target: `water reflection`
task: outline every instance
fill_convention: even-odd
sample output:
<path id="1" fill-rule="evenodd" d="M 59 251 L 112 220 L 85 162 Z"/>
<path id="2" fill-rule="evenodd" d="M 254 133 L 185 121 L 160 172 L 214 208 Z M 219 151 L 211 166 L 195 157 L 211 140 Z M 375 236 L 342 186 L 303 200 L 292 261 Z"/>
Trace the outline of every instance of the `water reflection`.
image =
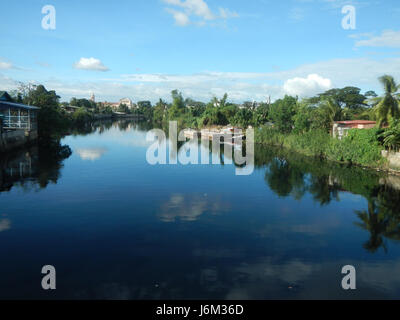
<path id="1" fill-rule="evenodd" d="M 209 197 L 206 193 L 202 195 L 198 194 L 173 194 L 168 201 L 161 206 L 159 216 L 160 220 L 166 222 L 173 222 L 178 219 L 182 221 L 196 221 L 200 216 L 206 212 L 213 214 L 217 214 L 228 211 L 230 207 L 228 203 L 223 203 L 220 198 L 213 196 Z"/>
<path id="2" fill-rule="evenodd" d="M 0 191 L 9 191 L 14 186 L 31 189 L 32 188 L 44 188 L 50 183 L 57 183 L 60 176 L 60 171 L 63 165 L 63 161 L 71 155 L 71 149 L 67 146 L 62 146 L 58 140 L 47 141 L 36 146 L 21 150 L 19 150 L 0 156 Z"/>
<path id="3" fill-rule="evenodd" d="M 80 148 L 76 150 L 82 160 L 87 160 L 94 161 L 100 159 L 107 151 L 107 149 L 103 148 Z"/>
<path id="4" fill-rule="evenodd" d="M 8 219 L 0 219 L 0 232 L 8 230 L 11 228 L 11 221 Z"/>
<path id="5" fill-rule="evenodd" d="M 358 290 L 351 297 L 362 298 L 398 297 L 400 285 L 400 248 L 396 243 L 400 238 L 400 178 L 376 172 L 300 156 L 280 149 L 257 147 L 255 155 L 256 170 L 252 176 L 236 177 L 229 166 L 151 166 L 145 161 L 146 144 L 144 140 L 149 123 L 105 121 L 88 126 L 63 140 L 64 146 L 59 142 L 27 149 L 0 159 L 2 190 L 11 190 L 0 194 L 0 255 L 8 258 L 0 266 L 0 273 L 9 275 L 0 279 L 0 298 L 47 298 L 35 281 L 41 263 L 54 263 L 62 276 L 54 298 L 159 299 L 192 299 L 349 298 L 349 293 L 340 289 L 341 267 L 347 264 L 356 265 Z M 23 193 L 18 190 L 45 188 L 50 183 L 58 183 L 37 193 Z M 90 160 L 102 159 L 93 163 L 81 161 L 82 157 Z M 77 154 L 72 158 L 70 147 Z M 15 270 L 23 270 L 23 277 Z"/>
<path id="6" fill-rule="evenodd" d="M 265 180 L 270 189 L 283 198 L 290 196 L 298 200 L 308 193 L 322 206 L 326 205 L 334 201 L 340 201 L 339 192 L 349 192 L 363 196 L 368 202 L 368 210 L 356 210 L 355 213 L 359 220 L 356 225 L 370 232 L 370 239 L 362 246 L 371 253 L 376 251 L 381 247 L 386 251 L 385 239 L 400 241 L 400 177 L 391 176 L 358 167 L 350 167 L 303 156 L 274 148 L 258 148 L 256 154 L 256 165 L 260 168 L 266 167 Z"/>

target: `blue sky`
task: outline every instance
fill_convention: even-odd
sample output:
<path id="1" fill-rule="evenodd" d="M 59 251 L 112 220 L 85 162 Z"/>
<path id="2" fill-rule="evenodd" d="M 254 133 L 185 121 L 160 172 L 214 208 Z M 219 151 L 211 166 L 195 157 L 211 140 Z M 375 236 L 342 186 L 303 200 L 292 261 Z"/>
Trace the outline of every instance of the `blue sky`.
<path id="1" fill-rule="evenodd" d="M 41 1 L 6 1 L 7 14 L 0 21 L 0 89 L 11 90 L 16 87 L 18 81 L 42 83 L 49 89 L 56 90 L 63 100 L 68 100 L 73 96 L 82 98 L 94 93 L 98 101 L 113 101 L 126 96 L 136 101 L 146 99 L 156 101 L 160 97 L 169 99 L 170 90 L 178 88 L 187 96 L 205 101 L 215 95 L 220 96 L 227 91 L 232 101 L 276 99 L 286 94 L 309 96 L 333 87 L 354 85 L 366 90 L 381 91 L 376 77 L 388 72 L 400 80 L 400 3 L 396 0 L 362 0 L 354 1 L 332 0 L 247 0 L 157 0 L 137 1 L 129 0 L 103 1 L 51 0 Z M 42 29 L 42 8 L 46 5 L 53 5 L 56 10 L 56 30 Z M 356 30 L 345 30 L 342 26 L 342 7 L 351 4 L 356 10 Z"/>

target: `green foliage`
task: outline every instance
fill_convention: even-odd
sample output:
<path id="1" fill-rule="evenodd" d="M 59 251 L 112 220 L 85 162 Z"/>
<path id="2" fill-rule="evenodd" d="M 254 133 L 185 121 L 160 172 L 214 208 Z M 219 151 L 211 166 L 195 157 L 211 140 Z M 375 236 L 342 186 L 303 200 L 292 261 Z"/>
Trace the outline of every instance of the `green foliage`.
<path id="1" fill-rule="evenodd" d="M 75 124 L 79 126 L 83 126 L 84 125 L 92 120 L 92 114 L 87 111 L 86 108 L 82 107 L 81 107 L 72 114 L 72 118 Z"/>
<path id="2" fill-rule="evenodd" d="M 400 121 L 398 120 L 394 120 L 393 122 L 392 120 L 390 127 L 386 130 L 380 135 L 383 139 L 383 146 L 389 149 L 389 151 L 393 150 L 398 151 L 400 147 Z"/>
<path id="3" fill-rule="evenodd" d="M 199 125 L 202 126 L 223 125 L 225 125 L 229 123 L 229 122 L 226 116 L 221 110 L 220 108 L 211 106 L 208 106 L 202 115 L 202 116 L 199 120 Z"/>
<path id="4" fill-rule="evenodd" d="M 155 106 L 153 112 L 153 121 L 157 122 L 155 123 L 160 123 L 166 119 L 168 111 L 168 105 L 161 99 L 159 99 L 159 100 Z"/>
<path id="5" fill-rule="evenodd" d="M 231 117 L 231 123 L 234 125 L 239 126 L 245 128 L 252 124 L 253 117 L 253 113 L 248 109 L 242 108 L 243 109 L 239 109 L 233 117 L 232 119 Z"/>
<path id="6" fill-rule="evenodd" d="M 270 105 L 266 103 L 261 103 L 256 109 L 253 114 L 253 120 L 252 122 L 254 126 L 260 126 L 268 122 L 269 111 L 270 109 Z"/>
<path id="7" fill-rule="evenodd" d="M 293 97 L 287 95 L 282 99 L 277 100 L 272 106 L 269 113 L 271 119 L 274 124 L 279 131 L 285 133 L 289 133 L 292 131 L 294 124 L 293 116 L 295 115 L 295 111 L 297 106 L 297 99 Z"/>
<path id="8" fill-rule="evenodd" d="M 38 133 L 41 138 L 48 137 L 59 133 L 67 129 L 69 122 L 61 110 L 58 103 L 60 98 L 55 91 L 49 91 L 42 85 L 35 86 L 20 84 L 19 93 L 23 103 L 36 106 L 40 108 L 38 112 Z"/>
<path id="9" fill-rule="evenodd" d="M 349 130 L 348 134 L 344 139 L 340 140 L 332 138 L 326 149 L 326 155 L 328 159 L 347 162 L 367 166 L 376 166 L 382 162 L 381 150 L 383 149 L 379 141 L 380 130 L 376 128 L 368 129 L 361 130 L 355 129 Z"/>
<path id="10" fill-rule="evenodd" d="M 152 106 L 151 102 L 146 100 L 147 101 L 138 101 L 137 104 L 138 108 L 141 109 L 151 108 Z"/>
<path id="11" fill-rule="evenodd" d="M 375 103 L 374 110 L 375 115 L 379 125 L 381 127 L 389 123 L 391 119 L 398 119 L 400 115 L 400 104 L 399 95 L 397 92 L 399 88 L 396 83 L 392 76 L 386 75 L 380 77 L 379 80 L 384 88 L 385 92 L 383 97 L 372 99 Z"/>
<path id="12" fill-rule="evenodd" d="M 120 104 L 118 108 L 118 112 L 124 112 L 122 113 L 130 114 L 131 112 L 131 111 L 127 105 L 125 104 Z"/>
<path id="13" fill-rule="evenodd" d="M 320 100 L 324 100 L 327 98 L 331 100 L 336 104 L 342 109 L 347 108 L 351 110 L 356 110 L 363 109 L 365 106 L 364 102 L 367 96 L 360 94 L 361 89 L 354 87 L 349 86 L 339 89 L 333 89 L 329 90 L 322 94 L 318 95 Z"/>
<path id="14" fill-rule="evenodd" d="M 178 90 L 174 90 L 171 92 L 172 100 L 172 104 L 169 110 L 169 119 L 175 119 L 179 117 L 184 113 L 186 112 L 186 108 L 184 100 L 182 95 Z"/>
<path id="15" fill-rule="evenodd" d="M 96 103 L 93 101 L 86 99 L 76 99 L 75 97 L 70 100 L 70 105 L 72 106 L 81 107 L 89 109 L 95 109 L 96 107 Z"/>
<path id="16" fill-rule="evenodd" d="M 265 126 L 255 130 L 255 141 L 259 143 L 279 146 L 310 156 L 316 156 L 331 160 L 352 163 L 367 166 L 377 166 L 381 164 L 383 160 L 381 154 L 382 147 L 379 141 L 379 136 L 380 130 L 376 129 L 360 130 L 356 129 L 350 130 L 348 136 L 341 140 L 332 138 L 328 133 L 323 130 L 312 130 L 302 133 L 294 133 L 288 134 L 282 133 L 274 128 Z"/>
<path id="17" fill-rule="evenodd" d="M 136 113 L 143 115 L 145 119 L 152 120 L 153 118 L 153 108 L 150 101 L 139 101 L 137 104 L 138 108 L 136 111 Z"/>

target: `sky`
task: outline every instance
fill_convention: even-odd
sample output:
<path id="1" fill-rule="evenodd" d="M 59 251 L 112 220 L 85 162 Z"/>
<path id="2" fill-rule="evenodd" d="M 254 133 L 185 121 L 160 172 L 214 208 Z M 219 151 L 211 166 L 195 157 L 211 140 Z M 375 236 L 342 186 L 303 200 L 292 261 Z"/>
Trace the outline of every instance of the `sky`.
<path id="1" fill-rule="evenodd" d="M 274 100 L 287 94 L 308 97 L 335 87 L 357 86 L 364 92 L 368 90 L 382 91 L 377 78 L 384 74 L 392 74 L 400 83 L 400 0 L 246 0 L 117 0 L 113 1 L 93 0 L 27 0 L 11 1 L 7 0 L 2 4 L 7 11 L 0 20 L 0 90 L 14 90 L 20 82 L 42 84 L 49 90 L 56 90 L 62 101 L 69 101 L 71 97 L 88 98 L 94 93 L 97 101 L 117 101 L 126 96 L 134 101 L 147 100 L 154 102 L 161 98 L 170 101 L 170 91 L 177 88 L 186 97 L 208 102 L 213 96 L 222 97 L 226 91 L 233 102 Z M 55 9 L 55 21 L 46 9 L 49 4 Z M 341 12 L 345 6 L 354 8 L 354 16 L 349 16 L 352 11 Z"/>

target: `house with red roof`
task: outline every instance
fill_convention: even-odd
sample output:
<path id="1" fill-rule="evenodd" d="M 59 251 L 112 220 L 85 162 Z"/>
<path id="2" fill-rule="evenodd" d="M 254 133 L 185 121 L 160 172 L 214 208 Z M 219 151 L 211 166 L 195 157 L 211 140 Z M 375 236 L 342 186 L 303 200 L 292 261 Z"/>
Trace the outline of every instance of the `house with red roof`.
<path id="1" fill-rule="evenodd" d="M 347 134 L 348 130 L 353 129 L 368 129 L 372 128 L 376 126 L 376 122 L 375 121 L 363 120 L 351 120 L 347 121 L 338 121 L 334 122 L 332 130 L 332 136 L 336 138 L 341 139 Z"/>

